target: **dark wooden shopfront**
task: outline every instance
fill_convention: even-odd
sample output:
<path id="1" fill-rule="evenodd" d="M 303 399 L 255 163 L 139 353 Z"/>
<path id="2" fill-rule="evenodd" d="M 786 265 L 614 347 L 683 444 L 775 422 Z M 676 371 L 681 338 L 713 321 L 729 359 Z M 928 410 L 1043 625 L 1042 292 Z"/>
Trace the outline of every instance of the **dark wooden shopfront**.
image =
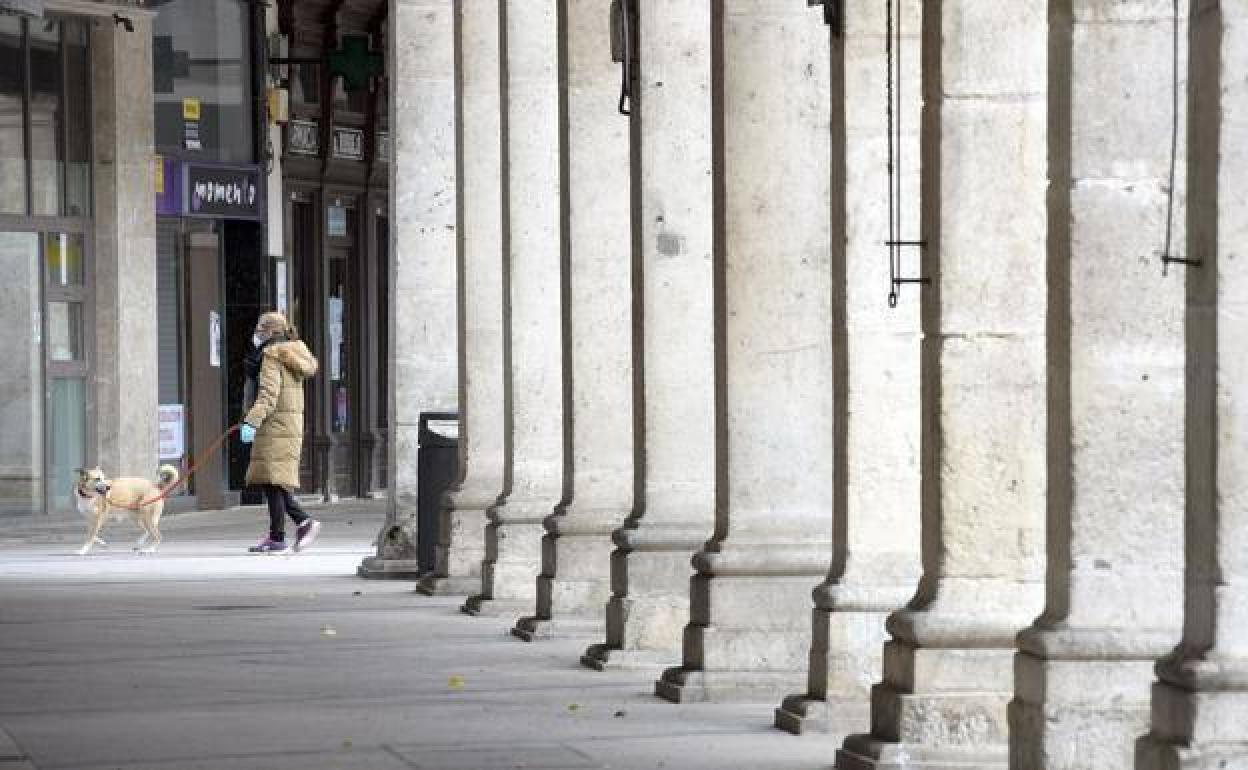
<path id="1" fill-rule="evenodd" d="M 322 370 L 307 393 L 307 431 L 302 476 L 304 490 L 317 490 L 327 499 L 378 496 L 388 482 L 386 470 L 389 272 L 387 107 L 383 63 L 386 3 L 382 0 L 281 0 L 279 18 L 289 64 L 282 69 L 289 96 L 289 119 L 284 127 L 281 157 L 283 175 L 286 264 L 274 268 L 284 270 L 290 317 L 320 361 Z"/>

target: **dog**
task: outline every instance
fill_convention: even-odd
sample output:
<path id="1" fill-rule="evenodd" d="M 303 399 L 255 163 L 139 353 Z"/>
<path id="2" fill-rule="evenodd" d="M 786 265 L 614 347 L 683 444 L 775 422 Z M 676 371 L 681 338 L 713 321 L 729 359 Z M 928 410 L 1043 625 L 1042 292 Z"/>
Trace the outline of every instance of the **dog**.
<path id="1" fill-rule="evenodd" d="M 132 477 L 108 479 L 100 468 L 78 469 L 78 478 L 74 488 L 76 509 L 88 519 L 87 540 L 77 553 L 85 556 L 96 543 L 104 544 L 99 535 L 105 523 L 110 519 L 119 520 L 130 514 L 143 531 L 134 549 L 143 553 L 154 553 L 162 540 L 158 522 L 163 512 L 165 492 L 179 480 L 178 470 L 170 465 L 163 465 L 158 469 L 158 481 Z"/>

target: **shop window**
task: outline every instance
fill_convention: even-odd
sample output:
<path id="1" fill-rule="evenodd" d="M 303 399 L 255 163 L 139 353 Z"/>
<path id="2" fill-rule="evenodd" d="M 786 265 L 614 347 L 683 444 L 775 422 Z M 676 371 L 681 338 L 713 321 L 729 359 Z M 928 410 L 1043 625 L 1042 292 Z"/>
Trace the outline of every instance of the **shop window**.
<path id="1" fill-rule="evenodd" d="M 160 154 L 193 157 L 237 163 L 254 162 L 253 121 L 255 107 L 252 97 L 249 12 L 247 3 L 240 0 L 169 0 L 156 4 L 159 13 L 153 23 L 153 59 L 156 143 Z"/>
<path id="2" fill-rule="evenodd" d="M 19 17 L 0 15 L 0 212 L 26 214 L 26 173 L 24 118 L 24 84 L 25 62 L 23 39 L 23 22 Z"/>
<path id="3" fill-rule="evenodd" d="M 90 215 L 90 165 L 91 161 L 90 78 L 87 22 L 81 20 L 50 17 L 30 20 L 0 15 L 0 213 L 85 217 Z"/>

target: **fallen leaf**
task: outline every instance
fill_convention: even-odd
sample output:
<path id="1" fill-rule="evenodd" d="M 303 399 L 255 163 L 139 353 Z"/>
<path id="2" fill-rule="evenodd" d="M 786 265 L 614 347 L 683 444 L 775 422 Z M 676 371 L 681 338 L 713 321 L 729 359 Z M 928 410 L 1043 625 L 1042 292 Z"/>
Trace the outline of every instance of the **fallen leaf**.
<path id="1" fill-rule="evenodd" d="M 616 711 L 613 716 L 616 718 L 621 718 L 626 716 L 626 712 L 622 710 L 618 711 Z"/>
<path id="2" fill-rule="evenodd" d="M 338 635 L 336 629 L 331 626 L 326 625 L 321 628 L 320 632 L 322 636 L 329 637 Z"/>
<path id="3" fill-rule="evenodd" d="M 451 675 L 448 680 L 448 687 L 455 690 L 462 690 L 465 685 L 465 680 L 463 676 L 457 675 Z"/>
<path id="4" fill-rule="evenodd" d="M 580 708 L 579 704 L 575 703 L 571 703 L 567 707 L 569 711 L 576 711 Z"/>

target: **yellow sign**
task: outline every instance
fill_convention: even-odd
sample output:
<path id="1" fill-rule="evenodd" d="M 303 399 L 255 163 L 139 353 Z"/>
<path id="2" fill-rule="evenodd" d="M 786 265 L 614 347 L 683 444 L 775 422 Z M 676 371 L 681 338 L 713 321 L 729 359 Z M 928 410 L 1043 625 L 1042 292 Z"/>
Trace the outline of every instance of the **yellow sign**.
<path id="1" fill-rule="evenodd" d="M 164 181 L 164 174 L 163 157 L 157 154 L 154 158 L 155 188 L 155 194 L 160 195 L 165 192 Z"/>
<path id="2" fill-rule="evenodd" d="M 199 121 L 201 113 L 201 106 L 199 98 L 184 98 L 182 101 L 182 107 L 184 120 L 193 121 Z"/>

